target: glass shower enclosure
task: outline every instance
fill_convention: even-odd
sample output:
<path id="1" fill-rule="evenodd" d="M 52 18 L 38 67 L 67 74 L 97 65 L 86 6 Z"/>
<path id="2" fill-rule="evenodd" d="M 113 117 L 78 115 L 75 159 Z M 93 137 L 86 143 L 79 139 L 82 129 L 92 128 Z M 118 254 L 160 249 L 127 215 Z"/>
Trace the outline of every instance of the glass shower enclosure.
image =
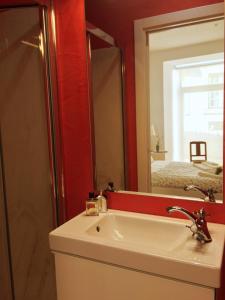
<path id="1" fill-rule="evenodd" d="M 0 299 L 9 300 L 56 300 L 54 266 L 48 245 L 48 234 L 57 224 L 57 196 L 56 189 L 57 181 L 55 169 L 54 144 L 54 139 L 50 109 L 51 105 L 51 91 L 47 72 L 49 64 L 47 54 L 46 34 L 45 29 L 47 19 L 45 9 L 38 6 L 26 6 L 28 7 L 6 8 L 0 9 L 0 152 Z"/>

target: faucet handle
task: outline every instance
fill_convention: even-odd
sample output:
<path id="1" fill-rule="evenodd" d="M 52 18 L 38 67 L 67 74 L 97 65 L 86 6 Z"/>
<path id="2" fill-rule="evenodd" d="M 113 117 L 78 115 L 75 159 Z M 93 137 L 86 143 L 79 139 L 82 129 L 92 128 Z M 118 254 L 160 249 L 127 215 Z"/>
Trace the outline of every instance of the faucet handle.
<path id="1" fill-rule="evenodd" d="M 197 228 L 196 224 L 194 223 L 191 225 L 186 225 L 185 227 L 189 228 L 192 233 L 193 236 L 196 234 L 198 229 Z"/>

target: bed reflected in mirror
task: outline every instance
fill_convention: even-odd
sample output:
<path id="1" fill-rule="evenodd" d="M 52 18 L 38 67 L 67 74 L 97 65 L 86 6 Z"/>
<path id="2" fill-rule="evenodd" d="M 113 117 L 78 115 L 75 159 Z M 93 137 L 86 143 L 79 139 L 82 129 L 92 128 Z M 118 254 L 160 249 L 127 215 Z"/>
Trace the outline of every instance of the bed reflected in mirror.
<path id="1" fill-rule="evenodd" d="M 223 131 L 224 91 L 224 19 L 211 20 L 169 29 L 152 31 L 148 33 L 149 45 L 150 89 L 150 145 L 151 193 L 158 194 L 203 198 L 207 200 L 207 196 L 211 193 L 217 200 L 223 200 Z M 213 201 L 209 195 L 209 201 Z"/>

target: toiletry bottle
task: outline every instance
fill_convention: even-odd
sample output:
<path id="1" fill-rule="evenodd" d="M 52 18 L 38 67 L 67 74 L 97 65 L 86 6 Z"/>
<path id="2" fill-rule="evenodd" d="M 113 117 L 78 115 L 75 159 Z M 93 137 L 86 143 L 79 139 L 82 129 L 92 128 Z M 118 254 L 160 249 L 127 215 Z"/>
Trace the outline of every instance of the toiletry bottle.
<path id="1" fill-rule="evenodd" d="M 101 189 L 99 196 L 97 197 L 99 206 L 99 212 L 104 213 L 108 212 L 107 211 L 107 200 L 105 196 L 104 198 L 103 192 Z"/>
<path id="2" fill-rule="evenodd" d="M 98 216 L 99 214 L 99 208 L 97 199 L 95 199 L 95 197 L 94 192 L 90 192 L 89 195 L 89 197 L 86 202 L 86 215 L 89 216 Z"/>

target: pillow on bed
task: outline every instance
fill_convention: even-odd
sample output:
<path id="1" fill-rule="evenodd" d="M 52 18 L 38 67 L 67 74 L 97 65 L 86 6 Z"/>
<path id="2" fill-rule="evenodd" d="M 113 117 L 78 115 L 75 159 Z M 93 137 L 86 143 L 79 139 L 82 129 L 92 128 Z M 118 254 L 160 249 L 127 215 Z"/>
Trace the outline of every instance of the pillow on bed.
<path id="1" fill-rule="evenodd" d="M 220 166 L 216 168 L 215 173 L 217 175 L 221 174 L 223 172 L 223 168 L 224 167 Z"/>
<path id="2" fill-rule="evenodd" d="M 216 169 L 218 166 L 217 167 L 211 166 L 207 164 L 203 163 L 199 163 L 199 164 L 194 163 L 193 166 L 199 169 L 204 172 L 209 172 L 207 173 L 215 174 Z"/>
<path id="3" fill-rule="evenodd" d="M 204 177 L 213 178 L 217 180 L 217 179 L 222 180 L 222 174 L 218 174 L 218 175 L 212 173 L 204 172 L 199 172 L 198 175 L 202 177 Z"/>

